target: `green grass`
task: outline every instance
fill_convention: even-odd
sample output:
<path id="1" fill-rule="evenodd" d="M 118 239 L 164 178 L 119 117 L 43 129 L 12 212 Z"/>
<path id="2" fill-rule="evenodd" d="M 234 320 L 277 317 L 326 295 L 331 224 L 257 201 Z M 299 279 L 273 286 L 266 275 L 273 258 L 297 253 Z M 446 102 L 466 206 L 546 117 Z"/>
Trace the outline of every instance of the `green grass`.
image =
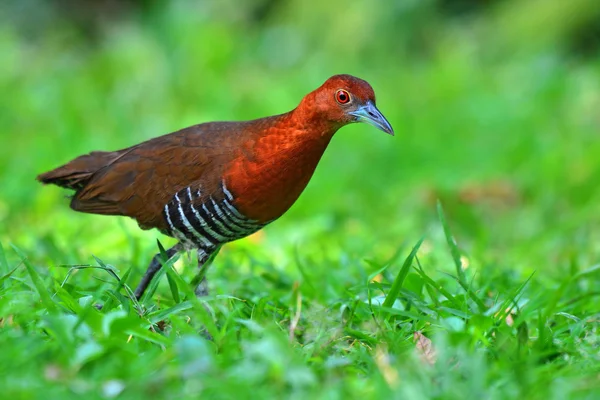
<path id="1" fill-rule="evenodd" d="M 594 399 L 600 391 L 600 186 L 600 119 L 600 58 L 596 52 L 584 57 L 573 56 L 567 43 L 580 24 L 595 17 L 594 1 L 534 3 L 541 11 L 532 14 L 525 2 L 509 1 L 459 20 L 441 14 L 435 2 L 416 2 L 396 7 L 331 1 L 306 9 L 301 1 L 290 2 L 259 23 L 249 17 L 255 9 L 231 3 L 191 10 L 182 2 L 113 22 L 97 42 L 86 42 L 70 24 L 58 18 L 40 35 L 28 35 L 12 24 L 0 23 L 0 122 L 0 245 L 0 381 L 4 398 L 209 398 Z M 352 73 L 373 83 L 379 107 L 397 131 L 393 139 L 363 124 L 345 128 L 336 135 L 307 190 L 286 215 L 259 234 L 224 247 L 208 273 L 212 296 L 200 303 L 187 285 L 197 273 L 194 260 L 184 256 L 168 263 L 153 292 L 138 303 L 130 295 L 160 242 L 166 247 L 174 242 L 156 232 L 141 232 L 132 221 L 70 212 L 64 189 L 39 186 L 34 176 L 86 151 L 121 148 L 188 125 L 210 120 L 247 119 L 288 111 L 308 92 L 334 73 Z"/>

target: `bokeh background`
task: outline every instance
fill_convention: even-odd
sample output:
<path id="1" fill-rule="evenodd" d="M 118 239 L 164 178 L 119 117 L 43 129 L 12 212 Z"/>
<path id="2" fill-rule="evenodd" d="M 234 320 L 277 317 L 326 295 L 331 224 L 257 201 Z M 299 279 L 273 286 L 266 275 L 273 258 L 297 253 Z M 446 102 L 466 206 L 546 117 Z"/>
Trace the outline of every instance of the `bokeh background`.
<path id="1" fill-rule="evenodd" d="M 210 272 L 214 293 L 295 305 L 291 292 L 294 281 L 300 281 L 312 316 L 306 324 L 340 326 L 330 312 L 325 319 L 314 309 L 331 309 L 355 295 L 349 288 L 356 287 L 400 248 L 403 253 L 425 235 L 420 254 L 424 269 L 437 278 L 455 270 L 435 208 L 439 200 L 462 252 L 462 266 L 492 299 L 499 293 L 512 292 L 535 272 L 530 293 L 545 294 L 562 287 L 565 277 L 599 262 L 600 249 L 600 3 L 596 0 L 471 0 L 275 1 L 14 0 L 0 2 L 0 239 L 10 266 L 19 266 L 19 258 L 9 245 L 18 247 L 51 287 L 64 279 L 68 271 L 60 265 L 95 264 L 93 254 L 122 272 L 133 266 L 136 281 L 156 250 L 157 237 L 167 246 L 173 241 L 155 232 L 140 231 L 132 220 L 72 213 L 64 189 L 40 186 L 35 176 L 91 150 L 114 150 L 203 121 L 251 119 L 288 111 L 332 74 L 349 73 L 369 81 L 375 89 L 378 106 L 397 131 L 394 138 L 361 123 L 346 127 L 336 134 L 307 190 L 286 215 L 260 233 L 226 247 Z M 90 374 L 87 388 L 118 373 L 138 379 L 144 390 L 156 375 L 178 388 L 173 367 L 190 352 L 176 346 L 163 354 L 149 346 L 134 355 L 105 339 L 101 362 L 86 370 L 89 354 L 68 355 L 78 344 L 60 346 L 39 333 L 45 321 L 26 330 L 39 301 L 31 288 L 0 300 L 15 317 L 17 327 L 4 336 L 2 364 L 24 378 L 11 383 L 32 389 L 41 382 L 37 354 Z M 490 387 L 504 387 L 506 374 L 519 370 L 508 385 L 513 394 L 567 393 L 551 389 L 552 375 L 516 369 L 509 358 L 488 367 L 468 350 L 461 359 L 474 386 L 490 378 Z M 287 382 L 284 367 L 271 371 L 269 387 L 294 388 L 294 379 L 310 376 L 313 382 L 324 382 L 355 393 L 373 393 L 362 377 L 381 367 L 369 351 L 357 350 L 362 363 L 346 375 L 359 377 L 351 383 L 321 370 L 317 359 L 290 362 L 301 371 Z M 266 349 L 259 339 L 246 346 L 224 346 L 235 355 L 221 360 L 214 383 L 223 389 L 238 381 L 233 360 L 246 360 L 249 372 L 256 353 L 301 358 L 284 340 Z M 82 270 L 70 279 L 73 296 L 96 290 L 107 277 Z M 595 279 L 573 286 L 563 304 L 575 304 L 578 294 L 597 295 L 597 273 Z M 592 364 L 598 334 L 584 353 L 578 346 L 559 354 L 577 354 Z M 417 393 L 430 387 L 427 379 L 411 381 Z M 27 285 L 27 272 L 18 269 L 13 278 Z M 556 385 L 576 391 L 579 384 L 556 380 Z M 451 387 L 459 393 L 477 393 L 461 383 Z M 592 299 L 573 314 L 589 315 Z M 536 381 L 523 393 L 514 388 Z M 46 380 L 52 380 L 54 369 L 45 369 Z M 409 358 L 403 372 L 413 373 Z M 27 355 L 19 369 L 13 362 Z M 73 393 L 87 393 L 74 383 Z M 158 292 L 166 299 L 166 283 Z M 365 321 L 365 332 L 376 329 Z M 565 372 L 580 376 L 576 367 Z"/>
<path id="2" fill-rule="evenodd" d="M 0 157 L 0 240 L 33 250 L 35 258 L 68 247 L 61 262 L 89 261 L 91 253 L 105 256 L 117 264 L 128 237 L 143 238 L 161 237 L 153 232 L 138 232 L 133 223 L 118 218 L 78 215 L 68 210 L 65 190 L 37 185 L 35 175 L 89 151 L 118 149 L 202 121 L 251 119 L 287 111 L 296 106 L 302 96 L 336 73 L 350 73 L 368 80 L 375 89 L 379 106 L 398 133 L 393 139 L 363 124 L 346 127 L 336 135 L 309 187 L 292 210 L 259 239 L 269 242 L 267 253 L 283 250 L 317 241 L 327 248 L 343 246 L 374 257 L 382 256 L 405 240 L 413 242 L 436 224 L 435 201 L 440 198 L 463 245 L 511 268 L 535 269 L 557 275 L 571 256 L 570 245 L 582 240 L 591 250 L 585 257 L 598 256 L 600 153 L 600 6 L 596 0 L 469 1 L 454 0 L 348 2 L 335 0 L 319 2 L 258 0 L 252 1 L 45 1 L 2 1 L 0 37 L 0 119 L 2 123 Z M 154 240 L 139 240 L 143 249 L 154 250 Z"/>

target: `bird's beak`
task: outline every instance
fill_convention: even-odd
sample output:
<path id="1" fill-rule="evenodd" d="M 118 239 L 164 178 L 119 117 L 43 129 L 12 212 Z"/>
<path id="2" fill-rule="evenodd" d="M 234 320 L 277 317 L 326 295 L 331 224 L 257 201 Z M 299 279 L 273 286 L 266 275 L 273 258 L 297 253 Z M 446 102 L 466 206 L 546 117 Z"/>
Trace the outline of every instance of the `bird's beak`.
<path id="1" fill-rule="evenodd" d="M 364 122 L 374 126 L 379 129 L 393 136 L 394 132 L 390 124 L 386 119 L 371 101 L 367 101 L 364 105 L 360 107 L 356 110 L 349 113 L 351 115 L 355 116 L 357 122 Z"/>

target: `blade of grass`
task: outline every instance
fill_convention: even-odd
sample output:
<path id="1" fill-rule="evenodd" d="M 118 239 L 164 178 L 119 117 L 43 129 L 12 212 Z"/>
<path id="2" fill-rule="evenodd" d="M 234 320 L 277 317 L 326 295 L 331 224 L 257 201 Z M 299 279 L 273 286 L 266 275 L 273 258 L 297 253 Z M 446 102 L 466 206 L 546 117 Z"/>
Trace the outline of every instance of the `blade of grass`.
<path id="1" fill-rule="evenodd" d="M 123 276 L 118 282 L 116 287 L 113 291 L 119 293 L 121 289 L 125 286 L 133 268 L 131 267 L 126 270 L 126 271 Z M 103 309 L 107 311 L 111 309 L 112 309 L 113 305 L 117 298 L 116 296 L 109 296 L 105 303 L 104 304 Z"/>
<path id="2" fill-rule="evenodd" d="M 9 271 L 9 267 L 4 249 L 2 245 L 2 243 L 0 243 L 0 275 L 2 275 L 2 280 L 0 280 L 1 285 L 0 287 L 9 287 L 11 283 L 7 280 L 5 283 L 5 279 L 9 277 L 18 267 L 17 267 L 11 271 Z"/>
<path id="3" fill-rule="evenodd" d="M 3 284 L 5 280 L 7 280 L 20 266 L 19 264 L 18 266 L 12 269 L 12 270 L 5 274 L 1 276 L 0 277 L 0 283 L 2 283 Z M 1 285 L 0 287 L 2 287 Z"/>
<path id="4" fill-rule="evenodd" d="M 54 286 L 54 296 L 58 298 L 62 303 L 63 307 L 64 307 L 76 314 L 80 313 L 82 308 L 76 299 L 62 287 L 57 281 Z"/>
<path id="5" fill-rule="evenodd" d="M 451 232 L 448 224 L 440 201 L 438 199 L 437 206 L 438 214 L 450 252 L 455 265 L 457 276 L 456 278 L 459 284 L 476 304 L 481 312 L 484 312 L 486 308 L 483 302 L 470 288 L 465 275 L 462 265 L 460 253 L 455 239 Z"/>
<path id="6" fill-rule="evenodd" d="M 422 277 L 426 284 L 430 287 L 435 291 L 439 292 L 441 294 L 451 302 L 455 307 L 460 308 L 460 302 L 449 292 L 440 284 L 439 284 L 431 278 L 425 274 L 423 270 L 417 268 L 417 273 Z"/>
<path id="7" fill-rule="evenodd" d="M 378 344 L 378 339 L 360 330 L 351 328 L 347 326 L 344 330 L 344 333 L 349 336 L 360 341 L 361 342 L 368 344 L 370 346 L 374 346 Z"/>
<path id="8" fill-rule="evenodd" d="M 167 274 L 167 279 L 170 290 L 175 303 L 179 303 L 181 302 L 176 282 L 173 279 L 170 274 Z M 159 240 L 157 240 L 157 244 L 162 258 L 165 259 L 167 255 L 166 251 Z"/>
<path id="9" fill-rule="evenodd" d="M 196 296 L 191 286 L 187 284 L 173 268 L 170 267 L 166 269 L 166 273 L 172 275 L 173 280 L 177 283 L 177 285 L 184 293 L 187 300 L 191 301 L 194 307 L 193 308 L 200 321 L 208 332 L 217 343 L 221 339 L 221 334 L 214 322 L 209 312 Z"/>
<path id="10" fill-rule="evenodd" d="M 396 250 L 392 256 L 387 260 L 381 264 L 369 260 L 365 260 L 366 263 L 375 268 L 375 271 L 371 273 L 368 277 L 368 281 L 371 282 L 377 275 L 381 274 L 383 275 L 386 270 L 397 261 L 397 260 L 402 254 L 407 244 L 402 243 Z"/>
<path id="11" fill-rule="evenodd" d="M 578 272 L 570 278 L 573 280 L 576 280 L 580 278 L 597 272 L 600 271 L 600 264 L 596 264 L 584 270 Z"/>
<path id="12" fill-rule="evenodd" d="M 312 291 L 316 291 L 315 287 L 312 282 L 312 281 L 306 271 L 304 265 L 304 263 L 300 257 L 299 246 L 295 246 L 294 249 L 294 259 L 298 268 L 299 271 L 304 281 L 312 290 Z"/>
<path id="13" fill-rule="evenodd" d="M 94 291 L 91 296 L 91 300 L 78 312 L 78 318 L 76 323 L 73 328 L 74 333 L 78 329 L 80 325 L 87 321 L 91 314 L 98 312 L 96 305 L 103 294 L 108 291 L 108 284 L 103 284 Z"/>
<path id="14" fill-rule="evenodd" d="M 102 285 L 93 293 L 91 301 L 77 313 L 78 317 L 77 321 L 73 328 L 74 333 L 79 327 L 85 321 L 92 310 L 96 310 L 95 304 L 102 296 L 107 290 L 107 285 L 106 283 Z M 111 275 L 117 282 L 118 286 L 122 281 L 118 275 L 118 272 L 115 268 L 104 263 L 102 260 L 95 256 L 93 256 L 96 261 L 99 265 L 98 269 L 102 269 Z"/>
<path id="15" fill-rule="evenodd" d="M 13 245 L 12 247 L 19 257 L 25 266 L 30 276 L 36 290 L 40 296 L 43 305 L 50 311 L 56 310 L 56 303 L 52 299 L 41 278 L 35 268 L 31 264 L 25 255 L 20 249 Z"/>
<path id="16" fill-rule="evenodd" d="M 531 280 L 535 274 L 535 270 L 511 295 L 507 296 L 507 299 L 503 303 L 498 314 L 498 320 L 504 320 L 513 310 L 517 306 L 519 301 L 523 295 L 525 289 L 527 285 Z"/>
<path id="17" fill-rule="evenodd" d="M 59 267 L 65 267 L 70 269 L 60 286 L 64 286 L 73 272 L 73 271 L 81 269 L 97 269 L 102 270 L 109 274 L 113 279 L 117 281 L 119 288 L 124 288 L 127 294 L 127 296 L 131 301 L 140 314 L 142 314 L 142 308 L 130 287 L 125 283 L 128 276 L 127 272 L 130 272 L 131 268 L 126 272 L 123 279 L 119 278 L 117 271 L 112 267 L 106 264 L 100 259 L 94 256 L 99 265 L 62 265 Z M 112 294 L 114 297 L 124 299 L 124 297 L 120 295 L 118 291 L 114 291 Z M 126 308 L 128 306 L 122 301 L 120 301 Z"/>
<path id="18" fill-rule="evenodd" d="M 170 269 L 173 264 L 179 259 L 179 253 L 175 253 L 173 257 L 169 258 L 165 249 L 162 245 L 158 239 L 157 244 L 159 248 L 160 259 L 161 267 L 152 279 L 145 292 L 139 302 L 143 304 L 148 304 L 153 297 L 158 287 L 160 280 L 165 273 L 167 269 Z"/>
<path id="19" fill-rule="evenodd" d="M 400 310 L 399 309 L 380 306 L 373 304 L 373 308 L 381 311 L 392 316 L 399 316 L 408 318 L 414 321 L 422 321 L 427 322 L 434 325 L 437 321 L 436 319 L 426 315 Z"/>
<path id="20" fill-rule="evenodd" d="M 467 313 L 461 310 L 442 306 L 437 309 L 440 311 L 444 311 L 450 314 L 461 318 L 467 320 L 471 318 L 472 314 Z"/>
<path id="21" fill-rule="evenodd" d="M 193 304 L 189 301 L 184 301 L 166 309 L 162 310 L 155 311 L 147 315 L 149 321 L 154 324 L 169 317 L 170 316 L 179 312 L 187 310 L 192 308 Z"/>
<path id="22" fill-rule="evenodd" d="M 418 256 L 416 256 L 415 259 L 417 267 L 416 266 L 417 273 L 422 276 L 420 278 L 424 280 L 424 287 L 428 294 L 430 298 L 433 302 L 436 308 L 440 306 L 440 302 L 437 295 L 436 295 L 435 291 L 423 276 L 425 274 L 421 265 L 420 260 Z"/>
<path id="23" fill-rule="evenodd" d="M 487 309 L 487 308 L 484 303 L 471 288 L 469 285 L 463 284 L 460 280 L 460 279 L 453 275 L 442 271 L 441 273 L 456 281 L 473 301 L 475 302 L 480 312 L 484 313 Z"/>
<path id="24" fill-rule="evenodd" d="M 462 263 L 460 257 L 460 252 L 454 237 L 453 237 L 448 224 L 440 201 L 438 199 L 437 206 L 438 216 L 442 226 L 447 243 L 451 253 L 452 258 L 454 262 L 458 278 L 461 286 L 466 287 L 466 280 L 464 272 L 462 268 Z"/>
<path id="25" fill-rule="evenodd" d="M 171 294 L 175 303 L 179 304 L 181 301 L 179 294 L 178 288 L 176 282 L 175 282 L 170 274 L 166 274 L 169 287 Z"/>
<path id="26" fill-rule="evenodd" d="M 410 254 L 405 260 L 390 289 L 382 305 L 384 307 L 391 308 L 398 297 L 404 281 L 412 265 L 413 260 L 415 257 L 420 247 L 424 240 L 422 237 L 413 248 Z"/>
<path id="27" fill-rule="evenodd" d="M 147 329 L 140 326 L 141 327 L 134 327 L 126 329 L 125 333 L 152 343 L 164 346 L 168 346 L 171 340 L 168 338 L 160 334 L 152 332 Z"/>

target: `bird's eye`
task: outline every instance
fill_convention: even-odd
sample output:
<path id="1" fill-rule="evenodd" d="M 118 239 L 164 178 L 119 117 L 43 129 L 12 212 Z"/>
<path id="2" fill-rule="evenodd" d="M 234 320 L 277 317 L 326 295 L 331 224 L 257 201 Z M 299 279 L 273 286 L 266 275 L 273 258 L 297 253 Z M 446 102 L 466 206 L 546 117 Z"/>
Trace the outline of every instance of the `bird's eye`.
<path id="1" fill-rule="evenodd" d="M 350 94 L 345 90 L 341 89 L 337 91 L 335 97 L 336 101 L 340 104 L 345 104 L 349 103 L 351 99 Z"/>

